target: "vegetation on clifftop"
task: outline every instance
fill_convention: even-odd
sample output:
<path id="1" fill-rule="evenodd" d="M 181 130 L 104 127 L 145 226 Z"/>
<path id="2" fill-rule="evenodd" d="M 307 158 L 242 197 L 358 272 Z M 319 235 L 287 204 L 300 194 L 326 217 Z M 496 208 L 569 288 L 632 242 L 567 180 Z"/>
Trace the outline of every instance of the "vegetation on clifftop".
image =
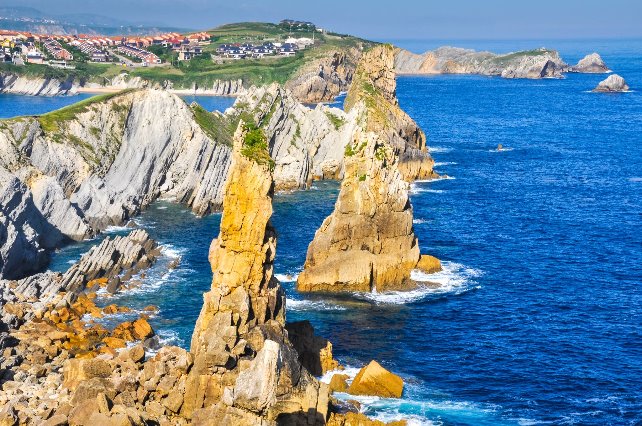
<path id="1" fill-rule="evenodd" d="M 212 43 L 204 47 L 204 55 L 188 61 L 174 61 L 174 53 L 163 56 L 163 52 L 158 51 L 164 59 L 173 61 L 161 66 L 147 67 L 126 67 L 113 63 L 75 63 L 76 69 L 61 69 L 43 65 L 27 64 L 23 67 L 10 64 L 0 64 L 0 72 L 4 72 L 33 77 L 57 79 L 63 81 L 71 80 L 81 83 L 92 82 L 105 85 L 118 74 L 126 72 L 130 78 L 137 77 L 160 84 L 170 81 L 174 88 L 211 87 L 216 80 L 242 80 L 245 86 L 269 84 L 273 82 L 284 83 L 294 76 L 305 64 L 338 50 L 344 50 L 373 43 L 356 37 L 327 33 L 314 32 L 315 45 L 299 51 L 294 57 L 272 57 L 256 59 L 213 61 L 210 56 L 221 43 L 261 43 L 265 41 L 283 41 L 290 36 L 289 30 L 277 24 L 265 23 L 239 23 L 224 25 L 207 31 L 212 37 Z M 313 31 L 295 31 L 292 36 L 313 38 Z"/>
<path id="2" fill-rule="evenodd" d="M 41 127 L 46 133 L 55 133 L 61 130 L 60 128 L 60 124 L 66 121 L 73 120 L 80 114 L 87 111 L 90 106 L 99 103 L 104 102 L 116 97 L 135 91 L 137 89 L 127 89 L 120 92 L 95 96 L 88 98 L 76 103 L 48 113 L 41 115 L 37 117 Z"/>
<path id="3" fill-rule="evenodd" d="M 263 130 L 253 125 L 245 124 L 247 131 L 243 142 L 243 146 L 241 150 L 241 154 L 260 165 L 267 165 L 272 170 L 274 170 L 275 164 L 274 160 L 271 158 L 269 153 L 267 139 Z"/>

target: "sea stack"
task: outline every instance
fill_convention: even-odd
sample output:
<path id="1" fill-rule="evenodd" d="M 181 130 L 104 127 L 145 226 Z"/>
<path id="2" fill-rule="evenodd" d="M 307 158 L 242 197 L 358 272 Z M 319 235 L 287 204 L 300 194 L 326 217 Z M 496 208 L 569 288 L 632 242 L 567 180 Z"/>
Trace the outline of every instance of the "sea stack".
<path id="1" fill-rule="evenodd" d="M 408 195 L 409 184 L 405 181 L 399 167 L 400 161 L 396 145 L 387 138 L 388 106 L 394 103 L 394 74 L 390 67 L 392 59 L 392 47 L 379 46 L 366 53 L 357 71 L 359 92 L 349 94 L 345 102 L 349 107 L 361 109 L 360 125 L 353 134 L 352 141 L 346 148 L 344 157 L 345 173 L 334 211 L 321 225 L 309 247 L 304 268 L 297 281 L 297 288 L 301 291 L 314 292 L 360 292 L 406 290 L 414 289 L 418 283 L 411 279 L 411 272 L 419 263 L 428 265 L 428 258 L 422 258 L 412 224 L 413 214 Z M 382 106 L 371 101 L 389 102 Z"/>
<path id="2" fill-rule="evenodd" d="M 220 235 L 211 244 L 209 258 L 213 273 L 212 288 L 204 297 L 204 304 L 195 328 L 191 345 L 194 363 L 185 387 L 185 401 L 182 412 L 197 424 L 224 424 L 228 425 L 263 424 L 267 421 L 288 421 L 312 425 L 323 422 L 326 418 L 328 402 L 328 387 L 318 382 L 298 361 L 298 354 L 290 342 L 285 327 L 285 295 L 279 283 L 273 275 L 273 264 L 276 246 L 276 233 L 270 222 L 274 184 L 272 173 L 273 164 L 267 150 L 267 142 L 259 129 L 250 130 L 242 121 L 235 134 L 231 166 L 224 193 L 224 210 L 221 221 Z"/>
<path id="3" fill-rule="evenodd" d="M 434 178 L 438 176 L 433 170 L 434 160 L 430 157 L 426 145 L 426 136 L 413 119 L 404 111 L 400 108 L 396 94 L 396 75 L 394 65 L 394 48 L 390 45 L 380 45 L 364 53 L 356 69 L 352 84 L 344 102 L 344 110 L 349 113 L 355 108 L 361 108 L 360 115 L 368 118 L 363 125 L 365 131 L 378 133 L 394 150 L 395 154 L 399 157 L 398 168 L 405 180 L 410 181 L 418 179 Z"/>
<path id="4" fill-rule="evenodd" d="M 586 56 L 578 62 L 578 64 L 570 68 L 570 72 L 583 73 L 606 73 L 610 71 L 610 70 L 606 65 L 601 57 L 598 53 L 593 53 Z"/>
<path id="5" fill-rule="evenodd" d="M 612 74 L 606 79 L 599 83 L 597 87 L 593 90 L 594 92 L 609 93 L 618 93 L 625 92 L 629 91 L 629 87 L 625 81 L 622 77 L 616 74 Z"/>

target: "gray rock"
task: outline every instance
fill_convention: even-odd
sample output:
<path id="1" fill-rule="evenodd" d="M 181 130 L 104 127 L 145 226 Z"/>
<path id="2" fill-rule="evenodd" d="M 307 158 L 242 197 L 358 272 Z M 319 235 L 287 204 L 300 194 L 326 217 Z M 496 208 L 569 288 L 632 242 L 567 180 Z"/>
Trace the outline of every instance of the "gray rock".
<path id="1" fill-rule="evenodd" d="M 395 56 L 395 68 L 398 74 L 474 74 L 496 76 L 507 78 L 524 78 L 533 79 L 559 77 L 568 70 L 568 65 L 563 62 L 557 51 L 544 49 L 516 52 L 500 55 L 489 52 L 479 52 L 467 49 L 448 47 L 443 47 L 418 55 L 403 49 L 397 49 Z"/>
<path id="2" fill-rule="evenodd" d="M 593 53 L 586 56 L 578 62 L 578 64 L 570 68 L 570 72 L 583 73 L 606 73 L 610 71 L 599 54 L 597 53 Z"/>
<path id="3" fill-rule="evenodd" d="M 616 74 L 612 74 L 606 79 L 599 83 L 597 87 L 593 90 L 594 92 L 609 93 L 615 93 L 626 92 L 630 89 L 628 85 L 622 77 Z"/>
<path id="4" fill-rule="evenodd" d="M 16 279 L 39 270 L 49 261 L 48 251 L 64 240 L 63 234 L 50 224 L 35 205 L 31 191 L 17 178 L 0 166 L 0 278 Z"/>

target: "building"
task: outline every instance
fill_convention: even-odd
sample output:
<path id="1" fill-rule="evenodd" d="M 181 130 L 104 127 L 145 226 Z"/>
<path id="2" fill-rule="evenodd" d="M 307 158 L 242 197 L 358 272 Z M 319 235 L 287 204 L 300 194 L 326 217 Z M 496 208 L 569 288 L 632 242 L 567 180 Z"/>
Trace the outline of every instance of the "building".
<path id="1" fill-rule="evenodd" d="M 55 60 L 62 60 L 69 61 L 73 60 L 73 55 L 67 49 L 63 48 L 59 41 L 52 38 L 48 38 L 43 41 L 43 45 L 45 49 Z"/>
<path id="2" fill-rule="evenodd" d="M 26 60 L 28 63 L 37 64 L 43 64 L 44 62 L 44 55 L 38 50 L 34 48 L 35 49 L 28 50 L 26 54 Z"/>
<path id="3" fill-rule="evenodd" d="M 159 64 L 163 61 L 156 55 L 146 50 L 133 46 L 126 44 L 118 47 L 118 52 L 122 53 L 127 56 L 134 57 L 139 59 L 145 64 Z"/>
<path id="4" fill-rule="evenodd" d="M 187 45 L 182 45 L 179 50 L 178 61 L 186 61 L 192 59 L 193 57 L 202 55 L 203 53 L 202 47 L 198 44 L 191 44 Z"/>

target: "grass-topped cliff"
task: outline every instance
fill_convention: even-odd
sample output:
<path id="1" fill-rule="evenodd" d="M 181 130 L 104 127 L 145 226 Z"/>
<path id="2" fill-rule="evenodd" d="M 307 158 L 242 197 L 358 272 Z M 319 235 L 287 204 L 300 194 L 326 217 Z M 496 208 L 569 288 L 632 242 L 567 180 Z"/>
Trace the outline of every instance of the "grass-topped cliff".
<path id="1" fill-rule="evenodd" d="M 284 83 L 296 75 L 305 65 L 328 56 L 335 52 L 346 52 L 352 49 L 360 49 L 373 43 L 356 37 L 329 33 L 297 31 L 291 34 L 287 29 L 280 25 L 268 23 L 239 23 L 224 25 L 207 31 L 212 37 L 212 43 L 204 47 L 205 55 L 183 62 L 173 61 L 162 66 L 126 68 L 118 64 L 75 63 L 76 69 L 59 69 L 45 65 L 27 64 L 23 66 L 17 66 L 10 64 L 0 64 L 0 73 L 9 73 L 28 77 L 64 80 L 72 80 L 82 85 L 88 82 L 108 85 L 113 78 L 122 73 L 126 73 L 129 78 L 139 77 L 153 83 L 164 84 L 169 81 L 174 88 L 209 87 L 217 80 L 231 81 L 242 79 L 244 86 L 269 84 L 273 82 Z M 261 59 L 229 60 L 214 62 L 209 56 L 221 43 L 260 43 L 268 41 L 281 42 L 291 36 L 315 38 L 315 45 L 301 50 L 293 57 L 270 57 Z M 171 59 L 175 53 L 156 45 L 154 52 L 166 59 Z"/>

